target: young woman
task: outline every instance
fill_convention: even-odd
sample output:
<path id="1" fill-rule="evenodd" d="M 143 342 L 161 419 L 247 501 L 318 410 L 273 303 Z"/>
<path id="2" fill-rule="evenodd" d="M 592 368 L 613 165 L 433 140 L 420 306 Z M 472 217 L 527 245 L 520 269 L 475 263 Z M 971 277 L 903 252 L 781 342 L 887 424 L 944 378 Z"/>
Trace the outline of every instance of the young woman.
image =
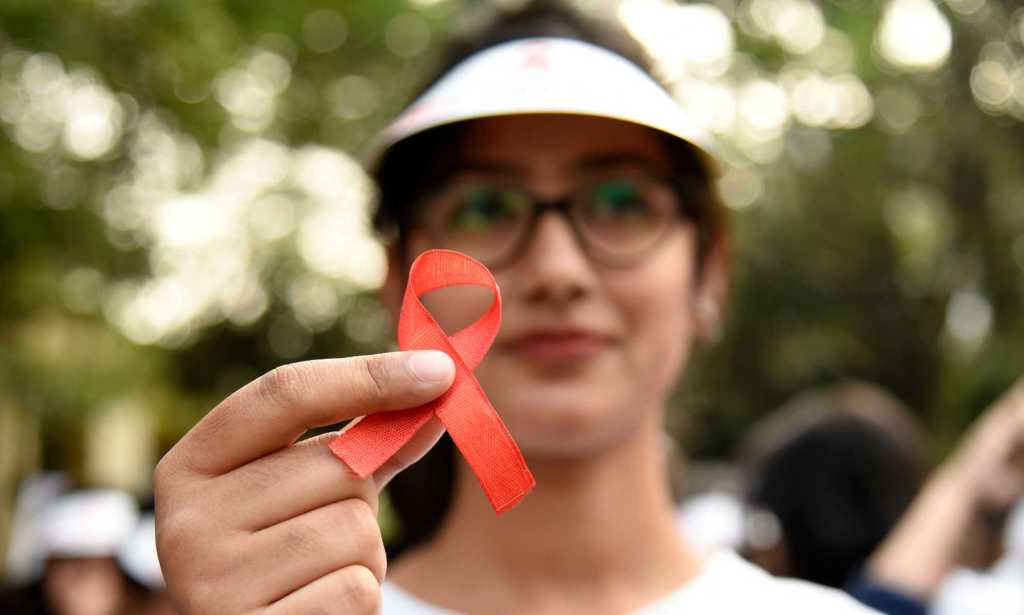
<path id="1" fill-rule="evenodd" d="M 333 435 L 295 442 L 308 427 L 421 405 L 443 393 L 453 381 L 453 362 L 440 351 L 403 352 L 285 365 L 242 388 L 210 412 L 160 463 L 156 476 L 159 551 L 169 589 L 185 613 L 375 613 L 436 615 L 440 613 L 869 613 L 840 593 L 800 582 L 775 579 L 728 553 L 701 554 L 679 537 L 669 492 L 662 429 L 665 402 L 697 339 L 715 329 L 726 279 L 725 230 L 699 134 L 651 76 L 607 48 L 561 36 L 522 39 L 537 28 L 490 42 L 451 69 L 387 131 L 376 175 L 381 185 L 382 218 L 397 230 L 384 300 L 396 313 L 410 260 L 425 249 L 448 246 L 489 264 L 501 288 L 504 323 L 492 348 L 475 373 L 528 460 L 538 486 L 516 508 L 498 517 L 456 454 L 450 482 L 424 483 L 441 491 L 422 498 L 432 521 L 416 528 L 416 543 L 388 567 L 375 515 L 381 486 L 434 445 L 443 429 L 432 422 L 370 479 L 359 479 L 326 448 Z M 490 299 L 457 290 L 428 300 L 432 313 L 449 332 L 477 319 Z M 563 19 L 552 33 L 579 37 L 582 32 Z"/>

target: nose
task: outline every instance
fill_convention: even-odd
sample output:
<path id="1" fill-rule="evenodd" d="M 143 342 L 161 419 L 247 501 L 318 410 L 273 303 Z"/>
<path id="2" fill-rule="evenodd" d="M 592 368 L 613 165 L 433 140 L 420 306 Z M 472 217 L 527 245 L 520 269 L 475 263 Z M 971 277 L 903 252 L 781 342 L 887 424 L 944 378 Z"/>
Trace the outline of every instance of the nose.
<path id="1" fill-rule="evenodd" d="M 525 299 L 531 303 L 550 303 L 557 307 L 564 307 L 587 296 L 597 283 L 596 273 L 565 216 L 557 212 L 547 211 L 540 216 L 533 236 L 519 260 L 517 278 L 521 281 Z"/>

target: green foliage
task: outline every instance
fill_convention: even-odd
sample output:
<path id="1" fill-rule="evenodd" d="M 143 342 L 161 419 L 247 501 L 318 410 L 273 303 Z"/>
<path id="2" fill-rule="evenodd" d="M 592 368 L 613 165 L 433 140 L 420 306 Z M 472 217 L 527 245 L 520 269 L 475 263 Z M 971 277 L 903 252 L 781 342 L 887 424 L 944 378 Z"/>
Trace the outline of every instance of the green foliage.
<path id="1" fill-rule="evenodd" d="M 0 389 L 17 407 L 42 416 L 50 432 L 77 423 L 111 397 L 140 392 L 160 414 L 165 447 L 208 407 L 245 381 L 283 361 L 380 350 L 387 344 L 387 324 L 367 285 L 318 269 L 303 250 L 301 227 L 252 245 L 246 271 L 265 290 L 266 302 L 251 318 L 229 309 L 197 312 L 196 322 L 144 340 L 118 320 L 115 298 L 167 270 L 163 240 L 114 212 L 116 196 L 134 190 L 132 215 L 152 216 L 160 202 L 184 194 L 211 194 L 232 157 L 256 140 L 283 148 L 282 165 L 297 169 L 309 142 L 358 156 L 414 91 L 447 32 L 484 11 L 484 3 L 448 1 L 421 9 L 395 0 L 364 2 L 246 0 L 6 0 L 0 3 L 0 108 L 28 100 L 17 84 L 30 58 L 56 58 L 61 78 L 102 86 L 120 105 L 113 144 L 94 150 L 68 136 L 66 124 L 39 124 L 58 135 L 45 144 L 18 132 L 19 120 L 5 117 L 0 129 Z M 941 69 L 917 74 L 897 71 L 879 61 L 875 41 L 882 13 L 877 4 L 833 1 L 821 4 L 826 25 L 845 36 L 853 51 L 851 70 L 873 96 L 874 118 L 856 130 L 813 127 L 791 120 L 782 140 L 782 154 L 768 161 L 739 160 L 763 187 L 755 201 L 736 211 L 736 279 L 725 337 L 703 356 L 675 401 L 687 418 L 672 427 L 698 455 L 727 456 L 750 423 L 802 388 L 854 377 L 881 383 L 913 406 L 935 431 L 943 447 L 1024 368 L 1024 201 L 1024 125 L 1009 113 L 982 109 L 972 94 L 972 73 L 998 42 L 1021 68 L 1020 13 L 990 1 L 980 15 L 963 16 L 942 8 L 955 33 L 952 56 Z M 770 79 L 810 61 L 783 49 L 772 38 L 745 32 L 734 14 L 737 49 L 749 70 Z M 291 178 L 256 190 L 254 204 L 271 197 L 300 222 L 323 204 Z M 147 203 L 143 175 L 171 159 L 184 169 Z M 145 149 L 169 144 L 171 154 L 146 158 Z M 231 100 L 248 86 L 275 90 Z M 241 174 L 231 187 L 243 191 L 250 179 Z"/>

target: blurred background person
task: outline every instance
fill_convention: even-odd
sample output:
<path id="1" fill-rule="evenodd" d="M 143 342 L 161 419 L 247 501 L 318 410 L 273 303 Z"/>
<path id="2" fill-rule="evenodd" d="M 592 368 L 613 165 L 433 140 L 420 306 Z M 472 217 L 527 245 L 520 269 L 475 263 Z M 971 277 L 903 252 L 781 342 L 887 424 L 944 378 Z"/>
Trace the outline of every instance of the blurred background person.
<path id="1" fill-rule="evenodd" d="M 949 458 L 934 470 L 928 472 L 921 430 L 904 405 L 876 386 L 848 384 L 803 394 L 766 419 L 752 434 L 743 459 L 746 505 L 743 554 L 772 573 L 843 588 L 866 603 L 886 613 L 957 612 L 969 603 L 980 613 L 1015 614 L 1016 589 L 1008 589 L 1018 578 L 1020 517 L 1004 524 L 1011 507 L 1024 493 L 1024 469 L 1019 460 L 1024 437 L 1024 384 L 1023 380 L 986 411 Z"/>
<path id="2" fill-rule="evenodd" d="M 51 615 L 166 615 L 174 612 L 166 596 L 156 553 L 152 513 L 139 516 L 138 504 L 130 494 L 114 489 L 68 490 L 68 480 L 64 476 L 42 475 L 25 482 L 21 490 L 13 546 L 8 555 L 7 567 L 11 572 L 0 595 L 0 612 Z"/>
<path id="3" fill-rule="evenodd" d="M 947 583 L 956 583 L 956 569 L 964 567 L 988 570 L 998 558 L 1005 558 L 1001 578 L 1011 578 L 1017 565 L 1019 520 L 1005 524 L 1013 507 L 1024 494 L 1024 382 L 1023 378 L 981 416 L 962 439 L 953 453 L 934 469 L 909 508 L 870 559 L 866 571 L 871 579 L 904 595 L 931 602 Z M 988 609 L 991 601 L 979 591 L 978 608 Z M 999 606 L 1007 613 L 1013 613 L 1013 601 Z"/>
<path id="4" fill-rule="evenodd" d="M 138 522 L 138 511 L 136 501 L 128 494 L 113 490 L 71 492 L 60 497 L 45 514 L 44 529 L 45 561 L 41 583 L 42 595 L 47 612 L 57 615 L 119 615 L 126 612 L 127 584 L 117 562 L 117 555 L 135 530 Z"/>
<path id="5" fill-rule="evenodd" d="M 924 432 L 905 406 L 879 387 L 853 382 L 802 394 L 755 426 L 743 456 L 744 496 L 749 524 L 743 551 L 748 558 L 776 575 L 796 577 L 840 588 L 851 582 L 910 505 L 926 474 Z"/>

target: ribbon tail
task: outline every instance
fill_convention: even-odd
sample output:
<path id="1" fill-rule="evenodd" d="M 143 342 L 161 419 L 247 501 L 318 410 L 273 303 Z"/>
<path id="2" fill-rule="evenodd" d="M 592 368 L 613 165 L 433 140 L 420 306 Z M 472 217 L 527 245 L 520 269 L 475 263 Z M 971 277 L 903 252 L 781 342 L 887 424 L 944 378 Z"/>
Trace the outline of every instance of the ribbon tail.
<path id="1" fill-rule="evenodd" d="M 362 479 L 371 475 L 400 450 L 432 417 L 436 408 L 436 401 L 408 410 L 384 412 L 366 416 L 350 428 L 345 430 L 329 443 L 329 447 L 333 454 L 344 462 L 355 473 Z"/>
<path id="2" fill-rule="evenodd" d="M 500 514 L 515 506 L 537 484 L 514 440 L 473 377 L 458 378 L 449 391 L 447 404 L 437 410 L 437 415 L 479 481 L 494 510 Z"/>

